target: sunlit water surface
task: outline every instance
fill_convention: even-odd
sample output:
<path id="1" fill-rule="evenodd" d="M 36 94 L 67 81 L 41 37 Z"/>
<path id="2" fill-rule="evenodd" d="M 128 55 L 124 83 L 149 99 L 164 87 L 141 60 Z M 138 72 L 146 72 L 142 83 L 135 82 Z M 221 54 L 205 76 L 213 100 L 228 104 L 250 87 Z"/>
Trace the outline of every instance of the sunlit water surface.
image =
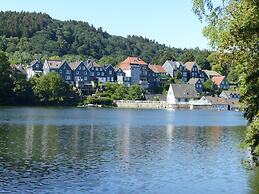
<path id="1" fill-rule="evenodd" d="M 204 193 L 213 194 L 225 193 L 230 194 L 259 193 L 259 172 L 248 172 L 241 163 L 247 154 L 239 146 L 244 137 L 244 133 L 246 122 L 243 118 L 242 113 L 236 112 L 201 111 L 180 110 L 176 111 L 156 110 L 100 109 L 54 108 L 9 108 L 1 107 L 0 112 L 0 193 L 130 193 L 174 193 L 185 194 L 189 193 L 200 194 Z"/>

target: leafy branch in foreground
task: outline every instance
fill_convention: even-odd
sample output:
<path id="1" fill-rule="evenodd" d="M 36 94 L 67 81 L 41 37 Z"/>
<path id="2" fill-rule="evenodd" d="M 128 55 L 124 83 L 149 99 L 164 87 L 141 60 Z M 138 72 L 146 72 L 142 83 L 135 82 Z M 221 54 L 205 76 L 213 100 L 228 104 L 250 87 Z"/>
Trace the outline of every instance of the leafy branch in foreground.
<path id="1" fill-rule="evenodd" d="M 239 73 L 238 78 L 240 85 L 239 89 L 242 96 L 242 99 L 245 115 L 249 122 L 245 141 L 247 145 L 252 148 L 252 155 L 259 157 L 259 132 L 258 128 L 259 124 L 259 65 L 259 37 L 258 39 L 259 31 L 259 0 L 224 0 L 217 6 L 213 5 L 211 0 L 193 0 L 193 8 L 194 12 L 201 20 L 205 20 L 207 24 L 203 31 L 205 36 L 207 37 L 213 48 L 217 50 L 218 54 L 218 60 L 222 63 L 220 64 L 228 63 L 232 66 L 237 66 L 239 70 L 235 73 Z"/>

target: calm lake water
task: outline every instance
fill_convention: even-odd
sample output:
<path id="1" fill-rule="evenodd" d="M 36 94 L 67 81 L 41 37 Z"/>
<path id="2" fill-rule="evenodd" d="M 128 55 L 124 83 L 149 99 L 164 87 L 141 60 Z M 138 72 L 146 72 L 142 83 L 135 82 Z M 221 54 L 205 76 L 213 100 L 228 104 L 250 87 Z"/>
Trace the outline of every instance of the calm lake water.
<path id="1" fill-rule="evenodd" d="M 0 193 L 134 193 L 173 193 L 186 194 L 190 193 L 199 194 L 205 193 L 212 194 L 226 193 L 231 194 L 254 194 L 259 193 L 259 171 L 254 172 L 248 171 L 242 166 L 242 161 L 247 154 L 238 146 L 244 137 L 244 133 L 246 122 L 243 118 L 242 113 L 234 112 L 200 111 L 180 110 L 176 111 L 156 110 L 102 109 L 54 108 L 9 108 L 1 107 L 0 112 Z"/>

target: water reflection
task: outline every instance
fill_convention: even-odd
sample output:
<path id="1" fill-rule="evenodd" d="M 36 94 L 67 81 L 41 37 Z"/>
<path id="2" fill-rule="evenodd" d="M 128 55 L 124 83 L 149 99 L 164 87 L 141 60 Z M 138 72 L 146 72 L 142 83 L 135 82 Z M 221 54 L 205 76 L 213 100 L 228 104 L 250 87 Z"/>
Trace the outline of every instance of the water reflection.
<path id="1" fill-rule="evenodd" d="M 151 117 L 142 111 L 124 110 L 107 115 L 107 109 L 102 112 L 98 110 L 84 111 L 75 110 L 72 115 L 78 115 L 78 122 L 70 123 L 67 109 L 35 111 L 28 109 L 22 113 L 30 115 L 17 115 L 17 111 L 6 110 L 4 117 L 0 118 L 0 192 L 18 192 L 22 191 L 30 193 L 47 192 L 66 192 L 119 193 L 155 193 L 159 192 L 166 193 L 229 193 L 230 187 L 232 193 L 256 193 L 258 189 L 257 183 L 259 175 L 258 171 L 253 175 L 245 171 L 241 164 L 243 153 L 238 147 L 239 143 L 244 136 L 244 127 L 204 126 L 187 126 L 176 124 L 178 116 L 176 112 L 171 123 L 167 112 L 150 112 Z M 23 122 L 2 122 L 7 119 L 9 114 L 9 120 L 23 118 Z M 157 118 L 156 124 L 145 121 L 151 119 Z M 53 124 L 53 118 L 59 119 L 57 124 Z M 167 122 L 163 122 L 160 118 L 166 118 Z M 103 120 L 108 117 L 109 121 Z"/>

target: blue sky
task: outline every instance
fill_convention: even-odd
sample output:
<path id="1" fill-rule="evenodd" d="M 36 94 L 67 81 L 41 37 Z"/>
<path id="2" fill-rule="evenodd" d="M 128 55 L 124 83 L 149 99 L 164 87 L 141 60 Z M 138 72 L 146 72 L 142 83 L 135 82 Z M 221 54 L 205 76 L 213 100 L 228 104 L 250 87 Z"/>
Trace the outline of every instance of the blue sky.
<path id="1" fill-rule="evenodd" d="M 101 27 L 110 34 L 125 36 L 130 35 L 140 35 L 167 45 L 169 46 L 181 48 L 192 48 L 196 47 L 205 48 L 209 48 L 206 38 L 202 34 L 202 29 L 205 24 L 201 24 L 197 17 L 192 13 L 192 4 L 191 0 L 125 0 L 53 0 L 0 0 L 0 10 L 4 11 L 8 10 L 19 11 L 32 11 L 48 13 L 52 18 L 63 20 L 67 20 L 69 19 L 86 21 L 96 27 Z"/>

